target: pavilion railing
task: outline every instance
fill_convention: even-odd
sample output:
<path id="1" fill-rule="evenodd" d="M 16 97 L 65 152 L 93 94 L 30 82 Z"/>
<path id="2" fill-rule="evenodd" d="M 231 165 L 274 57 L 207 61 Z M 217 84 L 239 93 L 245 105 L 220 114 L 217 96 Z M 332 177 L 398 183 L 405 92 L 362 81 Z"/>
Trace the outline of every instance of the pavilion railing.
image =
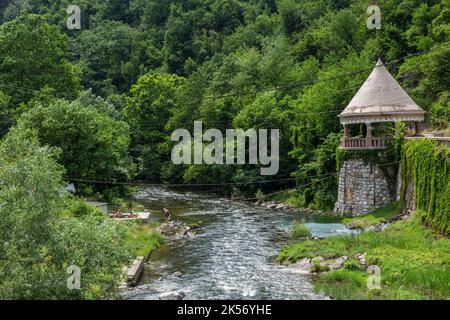
<path id="1" fill-rule="evenodd" d="M 384 149 L 388 148 L 392 141 L 392 137 L 376 137 L 356 138 L 344 137 L 341 144 L 342 149 L 358 150 L 369 149 Z"/>

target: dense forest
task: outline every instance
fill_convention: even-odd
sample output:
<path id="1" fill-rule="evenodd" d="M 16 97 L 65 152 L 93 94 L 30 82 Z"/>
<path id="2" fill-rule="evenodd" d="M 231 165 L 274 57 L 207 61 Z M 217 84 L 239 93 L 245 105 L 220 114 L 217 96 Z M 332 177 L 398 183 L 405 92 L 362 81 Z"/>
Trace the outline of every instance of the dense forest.
<path id="1" fill-rule="evenodd" d="M 113 224 L 97 225 L 98 230 L 78 220 L 65 223 L 35 224 L 32 219 L 51 219 L 65 208 L 67 216 L 82 215 L 87 209 L 75 200 L 68 206 L 58 191 L 69 182 L 74 182 L 80 195 L 96 195 L 109 202 L 127 193 L 126 182 L 138 181 L 195 185 L 228 183 L 221 189 L 226 193 L 244 197 L 307 185 L 296 192 L 297 206 L 325 210 L 332 209 L 337 197 L 337 179 L 322 179 L 336 172 L 336 150 L 342 135 L 338 114 L 342 111 L 372 70 L 379 56 L 386 64 L 389 70 L 427 114 L 427 125 L 438 130 L 449 130 L 450 113 L 448 81 L 450 77 L 450 0 L 377 0 L 381 10 L 381 29 L 369 29 L 367 7 L 373 2 L 363 0 L 79 0 L 0 0 L 0 162 L 1 200 L 0 214 L 12 218 L 18 212 L 33 210 L 36 214 L 13 225 L 9 219 L 2 219 L 2 230 L 30 228 L 30 240 L 45 241 L 55 254 L 54 259 L 92 253 L 98 261 L 106 261 L 104 270 L 94 273 L 95 267 L 86 263 L 92 270 L 92 285 L 82 298 L 104 297 L 128 255 L 115 249 L 122 241 L 118 235 L 125 231 Z M 259 165 L 174 165 L 171 161 L 171 133 L 177 128 L 192 130 L 195 120 L 202 120 L 204 128 L 216 128 L 222 131 L 228 128 L 275 128 L 280 130 L 280 171 L 271 177 L 261 177 Z M 9 239 L 0 255 L 0 260 L 12 259 L 19 247 L 26 245 L 24 256 L 31 256 L 38 261 L 44 253 L 32 251 L 33 242 L 11 238 L 11 234 L 0 236 Z M 11 278 L 34 277 L 31 281 L 40 281 L 54 265 L 36 266 L 35 274 L 25 275 L 20 272 L 21 264 L 20 259 L 8 269 L 0 268 L 0 280 L 8 272 Z M 25 286 L 18 288 L 6 281 L 0 288 L 0 296 L 34 297 L 37 293 Z M 69 29 L 67 8 L 74 3 L 81 8 L 81 29 Z M 92 228 L 89 239 L 69 236 L 84 228 Z M 92 241 L 90 248 L 76 249 L 82 241 Z M 19 180 L 22 188 L 8 189 L 4 186 L 16 186 Z M 20 208 L 13 204 L 20 198 Z"/>
<path id="2" fill-rule="evenodd" d="M 367 1 L 297 1 L 291 0 L 240 1 L 234 0 L 146 1 L 140 0 L 78 1 L 81 11 L 81 29 L 69 30 L 66 25 L 68 1 L 2 1 L 0 44 L 0 71 L 1 131 L 4 135 L 12 125 L 34 129 L 41 143 L 60 148 L 59 162 L 65 167 L 67 179 L 102 181 L 120 181 L 139 180 L 189 184 L 237 182 L 234 192 L 255 195 L 256 187 L 244 183 L 263 180 L 256 165 L 226 166 L 189 165 L 177 167 L 170 162 L 170 133 L 177 128 L 192 129 L 194 120 L 202 120 L 205 128 L 279 128 L 281 132 L 280 151 L 280 172 L 270 180 L 297 177 L 296 184 L 310 184 L 299 195 L 299 205 L 329 209 L 335 201 L 336 180 L 321 181 L 320 177 L 335 170 L 335 148 L 339 142 L 341 129 L 337 116 L 367 76 L 378 57 L 382 58 L 419 105 L 428 111 L 428 124 L 445 129 L 450 118 L 448 81 L 450 10 L 448 1 L 419 1 L 409 0 L 381 1 L 382 29 L 367 29 Z M 100 191 L 110 197 L 120 191 L 113 185 L 78 182 L 82 191 Z M 271 189 L 286 187 L 286 181 L 268 184 Z M 262 183 L 258 188 L 267 189 Z"/>

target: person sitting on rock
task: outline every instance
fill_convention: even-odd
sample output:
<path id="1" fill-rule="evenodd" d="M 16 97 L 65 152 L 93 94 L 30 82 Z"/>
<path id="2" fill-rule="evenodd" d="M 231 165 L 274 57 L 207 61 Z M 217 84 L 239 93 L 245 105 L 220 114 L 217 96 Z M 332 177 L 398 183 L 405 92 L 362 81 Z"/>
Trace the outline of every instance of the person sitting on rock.
<path id="1" fill-rule="evenodd" d="M 165 216 L 165 221 L 170 221 L 171 216 L 170 212 L 167 208 L 163 208 L 164 218 Z"/>

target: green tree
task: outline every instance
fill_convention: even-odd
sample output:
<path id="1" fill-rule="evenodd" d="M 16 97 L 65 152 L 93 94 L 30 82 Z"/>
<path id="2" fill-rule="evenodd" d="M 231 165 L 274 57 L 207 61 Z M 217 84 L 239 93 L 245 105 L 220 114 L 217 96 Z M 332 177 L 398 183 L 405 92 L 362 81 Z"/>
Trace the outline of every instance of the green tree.
<path id="1" fill-rule="evenodd" d="M 124 122 L 114 118 L 110 114 L 114 112 L 114 108 L 102 100 L 95 102 L 95 100 L 89 100 L 86 96 L 82 96 L 79 101 L 75 101 L 71 103 L 64 100 L 58 100 L 47 106 L 39 105 L 34 106 L 30 111 L 22 115 L 18 122 L 19 128 L 31 128 L 36 129 L 40 143 L 59 148 L 61 152 L 58 158 L 60 164 L 64 165 L 68 177 L 72 179 L 112 181 L 126 181 L 133 176 L 134 169 L 128 154 L 128 147 L 130 140 L 128 125 Z M 96 190 L 103 190 L 108 185 L 96 185 Z M 87 105 L 82 104 L 90 101 L 92 104 Z"/>
<path id="2" fill-rule="evenodd" d="M 67 209 L 68 201 L 67 196 L 64 192 L 62 178 L 63 168 L 54 161 L 57 154 L 53 148 L 40 146 L 35 131 L 17 127 L 12 129 L 0 146 L 0 179 L 2 183 L 0 187 L 0 239 L 1 243 L 0 258 L 0 299 L 98 299 L 113 297 L 123 267 L 129 260 L 128 250 L 124 243 L 125 239 L 125 229 L 110 219 L 91 216 L 80 218 L 60 215 Z M 81 290 L 69 290 L 67 286 L 67 268 L 73 264 L 81 268 Z"/>
<path id="3" fill-rule="evenodd" d="M 276 179 L 281 176 L 284 177 L 288 176 L 292 169 L 291 160 L 288 153 L 292 148 L 290 140 L 290 131 L 288 117 L 287 105 L 286 101 L 279 101 L 277 95 L 273 92 L 266 92 L 258 95 L 252 103 L 247 105 L 234 117 L 233 124 L 234 128 L 239 128 L 245 130 L 252 128 L 256 130 L 263 129 L 277 129 L 280 131 L 279 152 L 279 171 L 276 176 L 266 177 L 261 177 L 259 167 L 260 165 L 255 166 L 247 165 L 238 172 L 233 179 L 240 182 L 266 180 L 271 178 Z M 249 187 L 253 195 L 257 188 L 262 186 L 252 185 L 248 186 L 243 185 L 248 189 Z M 266 186 L 273 187 L 269 185 Z"/>
<path id="4" fill-rule="evenodd" d="M 290 35 L 295 32 L 302 30 L 304 26 L 304 22 L 302 20 L 302 13 L 299 5 L 296 1 L 292 0 L 281 0 L 277 2 L 277 6 L 280 14 L 281 22 L 285 35 Z"/>
<path id="5" fill-rule="evenodd" d="M 181 7 L 173 5 L 167 21 L 164 36 L 164 60 L 170 73 L 183 74 L 184 70 L 183 69 L 184 64 L 188 57 L 194 56 L 193 45 L 192 47 L 193 35 L 193 27 L 196 23 L 192 19 L 192 15 L 190 14 L 184 13 Z"/>
<path id="6" fill-rule="evenodd" d="M 54 95 L 63 98 L 72 99 L 76 97 L 80 89 L 78 74 L 76 67 L 69 63 L 66 56 L 68 38 L 57 27 L 49 24 L 40 16 L 28 14 L 23 14 L 14 20 L 0 25 L 0 89 L 5 95 L 10 97 L 10 108 L 15 108 L 21 103 L 25 103 L 32 99 L 36 93 L 45 88 L 54 89 Z"/>
<path id="7" fill-rule="evenodd" d="M 179 88 L 184 79 L 175 75 L 164 74 L 160 73 L 150 73 L 143 76 L 138 80 L 137 84 L 132 87 L 129 100 L 124 111 L 127 120 L 131 127 L 133 140 L 132 147 L 142 162 L 140 177 L 148 179 L 159 179 L 161 162 L 169 159 L 170 153 L 162 144 L 171 134 L 164 129 L 168 121 L 172 111 L 177 105 L 177 99 Z"/>
<path id="8" fill-rule="evenodd" d="M 136 58 L 142 53 L 140 43 L 145 44 L 139 37 L 140 33 L 136 30 L 121 22 L 115 21 L 103 21 L 91 29 L 85 30 L 82 33 L 72 45 L 76 53 L 79 57 L 79 65 L 83 72 L 82 84 L 92 89 L 94 93 L 105 97 L 111 94 L 124 92 L 129 90 L 131 86 L 138 78 L 140 71 L 140 63 L 145 64 L 145 57 L 137 61 Z"/>

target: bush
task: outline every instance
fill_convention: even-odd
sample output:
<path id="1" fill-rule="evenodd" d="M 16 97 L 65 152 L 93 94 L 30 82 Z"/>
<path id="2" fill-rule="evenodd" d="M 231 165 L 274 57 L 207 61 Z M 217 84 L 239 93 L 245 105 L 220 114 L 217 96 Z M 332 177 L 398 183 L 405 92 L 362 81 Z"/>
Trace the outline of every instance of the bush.
<path id="1" fill-rule="evenodd" d="M 88 204 L 84 201 L 81 199 L 75 198 L 68 200 L 68 209 L 64 212 L 66 212 L 68 216 L 75 217 L 75 218 L 94 217 L 101 219 L 106 217 L 104 213 L 100 210 Z"/>
<path id="2" fill-rule="evenodd" d="M 311 270 L 313 272 L 323 272 L 328 271 L 330 270 L 329 266 L 325 265 L 326 264 L 321 265 L 320 262 L 314 261 L 312 265 Z"/>
<path id="3" fill-rule="evenodd" d="M 350 259 L 346 261 L 343 264 L 344 269 L 349 270 L 353 270 L 353 271 L 357 270 L 361 270 L 361 266 L 360 266 L 359 262 L 354 259 Z"/>
<path id="4" fill-rule="evenodd" d="M 265 197 L 264 192 L 260 189 L 258 189 L 255 195 L 255 199 L 256 198 L 259 203 L 260 201 L 260 203 L 264 201 Z"/>
<path id="5" fill-rule="evenodd" d="M 0 252 L 0 299 L 103 299 L 115 297 L 115 289 L 121 276 L 123 266 L 129 263 L 131 257 L 125 245 L 126 227 L 112 220 L 103 218 L 99 219 L 97 211 L 86 206 L 78 200 L 67 199 L 67 194 L 61 191 L 64 187 L 62 180 L 63 168 L 55 162 L 56 155 L 53 149 L 40 146 L 35 132 L 28 129 L 22 130 L 16 127 L 12 129 L 0 145 L 0 206 L 0 241 L 2 248 Z M 68 275 L 67 268 L 72 265 L 78 266 L 81 271 L 81 290 L 70 290 L 67 286 Z"/>
<path id="6" fill-rule="evenodd" d="M 84 182 L 76 180 L 125 181 L 132 177 L 135 169 L 128 154 L 128 148 L 130 140 L 129 127 L 125 122 L 115 119 L 106 112 L 98 109 L 105 109 L 104 104 L 84 106 L 85 100 L 70 102 L 63 100 L 58 100 L 44 106 L 38 104 L 19 118 L 18 125 L 21 129 L 30 128 L 36 131 L 40 143 L 51 146 L 59 150 L 58 162 L 65 167 L 66 173 L 69 179 L 74 179 L 79 193 L 92 191 L 92 183 Z M 94 184 L 94 190 L 99 191 L 110 188 L 107 184 Z"/>
<path id="7" fill-rule="evenodd" d="M 295 224 L 292 229 L 292 235 L 297 238 L 304 238 L 310 236 L 311 234 L 308 228 L 303 224 Z"/>

